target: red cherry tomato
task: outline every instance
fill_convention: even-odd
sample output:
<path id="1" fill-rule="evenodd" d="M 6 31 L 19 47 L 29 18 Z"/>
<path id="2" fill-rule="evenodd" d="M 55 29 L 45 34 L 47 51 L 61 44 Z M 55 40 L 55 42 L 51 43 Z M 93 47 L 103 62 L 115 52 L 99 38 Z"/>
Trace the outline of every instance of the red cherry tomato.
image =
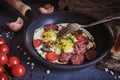
<path id="1" fill-rule="evenodd" d="M 34 47 L 38 47 L 42 44 L 42 40 L 38 39 L 34 40 L 33 41 L 33 45 Z"/>
<path id="2" fill-rule="evenodd" d="M 50 52 L 46 54 L 46 59 L 51 62 L 52 62 L 58 59 L 58 55 L 54 52 Z"/>
<path id="3" fill-rule="evenodd" d="M 7 55 L 3 53 L 0 53 L 0 65 L 3 65 L 7 63 L 8 59 Z"/>
<path id="4" fill-rule="evenodd" d="M 0 36 L 0 44 L 5 44 L 6 43 L 4 38 L 1 38 Z"/>
<path id="5" fill-rule="evenodd" d="M 2 65 L 0 65 L 0 74 L 4 72 L 4 69 Z"/>
<path id="6" fill-rule="evenodd" d="M 2 44 L 1 46 L 0 44 L 0 52 L 3 53 L 9 53 L 9 48 L 6 44 Z"/>
<path id="7" fill-rule="evenodd" d="M 86 39 L 86 37 L 82 35 L 77 35 L 76 38 L 78 41 L 85 41 Z"/>
<path id="8" fill-rule="evenodd" d="M 20 64 L 20 62 L 19 58 L 18 58 L 14 56 L 10 57 L 9 56 L 8 62 L 8 66 L 11 67 L 15 66 L 16 65 Z"/>
<path id="9" fill-rule="evenodd" d="M 16 65 L 12 67 L 12 73 L 14 77 L 20 77 L 24 75 L 26 71 L 25 67 L 23 65 L 19 64 L 20 65 Z"/>
<path id="10" fill-rule="evenodd" d="M 0 76 L 0 80 L 8 80 L 8 77 L 5 73 L 1 73 Z"/>

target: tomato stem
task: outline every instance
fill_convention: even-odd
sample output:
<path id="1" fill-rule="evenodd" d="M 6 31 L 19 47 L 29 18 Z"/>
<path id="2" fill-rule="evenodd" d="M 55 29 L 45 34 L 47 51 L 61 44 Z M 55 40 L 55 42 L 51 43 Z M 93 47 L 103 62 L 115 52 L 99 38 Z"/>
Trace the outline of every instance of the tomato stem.
<path id="1" fill-rule="evenodd" d="M 7 68 L 9 67 L 7 65 L 2 66 L 4 67 L 4 72 L 5 72 L 5 74 L 7 75 L 9 80 L 18 80 L 18 78 L 15 77 L 12 77 L 12 75 L 10 74 L 10 72 L 8 72 L 9 70 Z M 7 70 L 6 70 L 7 69 Z"/>

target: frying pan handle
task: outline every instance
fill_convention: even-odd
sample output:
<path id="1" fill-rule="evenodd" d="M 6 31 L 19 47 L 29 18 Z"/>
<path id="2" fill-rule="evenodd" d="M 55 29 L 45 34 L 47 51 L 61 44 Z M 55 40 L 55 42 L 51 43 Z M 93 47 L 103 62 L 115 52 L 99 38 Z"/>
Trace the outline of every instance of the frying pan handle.
<path id="1" fill-rule="evenodd" d="M 31 9 L 31 7 L 25 4 L 20 0 L 6 0 L 7 3 L 12 7 L 19 12 L 24 16 L 26 16 L 32 19 L 36 19 L 34 18 L 38 16 L 38 15 L 34 13 Z"/>
<path id="2" fill-rule="evenodd" d="M 31 10 L 31 7 L 30 7 L 22 2 L 23 1 L 17 0 L 6 0 L 8 4 L 21 13 L 21 14 L 25 16 L 26 12 L 29 10 Z"/>

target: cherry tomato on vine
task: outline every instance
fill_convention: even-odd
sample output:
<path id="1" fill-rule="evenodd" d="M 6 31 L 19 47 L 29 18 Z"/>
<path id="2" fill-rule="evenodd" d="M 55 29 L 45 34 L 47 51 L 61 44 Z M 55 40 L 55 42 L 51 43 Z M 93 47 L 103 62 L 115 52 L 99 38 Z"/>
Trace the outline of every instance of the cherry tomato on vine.
<path id="1" fill-rule="evenodd" d="M 0 44 L 5 44 L 6 43 L 4 38 L 0 37 Z"/>
<path id="2" fill-rule="evenodd" d="M 0 80 L 8 80 L 8 77 L 5 73 L 1 73 L 0 76 Z"/>
<path id="3" fill-rule="evenodd" d="M 4 68 L 1 64 L 0 67 L 0 74 L 4 72 Z"/>
<path id="4" fill-rule="evenodd" d="M 0 65 L 3 65 L 7 63 L 8 59 L 7 55 L 3 53 L 0 53 Z"/>
<path id="5" fill-rule="evenodd" d="M 20 77 L 24 75 L 26 71 L 25 67 L 23 65 L 19 64 L 20 65 L 16 65 L 12 67 L 12 73 L 14 77 Z"/>
<path id="6" fill-rule="evenodd" d="M 2 44 L 1 46 L 0 44 L 0 51 L 1 53 L 5 53 L 5 54 L 9 53 L 9 48 L 6 44 Z"/>
<path id="7" fill-rule="evenodd" d="M 42 44 L 42 40 L 38 39 L 34 40 L 33 41 L 33 45 L 34 47 L 38 47 Z"/>
<path id="8" fill-rule="evenodd" d="M 8 66 L 11 67 L 15 66 L 16 65 L 20 64 L 20 62 L 19 58 L 18 58 L 14 56 L 10 57 L 9 56 L 8 62 Z"/>

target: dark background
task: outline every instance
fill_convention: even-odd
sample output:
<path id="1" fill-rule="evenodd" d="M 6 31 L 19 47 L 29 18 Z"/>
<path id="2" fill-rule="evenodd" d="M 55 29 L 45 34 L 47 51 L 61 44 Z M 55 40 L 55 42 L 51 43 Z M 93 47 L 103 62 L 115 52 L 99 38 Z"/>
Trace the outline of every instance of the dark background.
<path id="1" fill-rule="evenodd" d="M 20 14 L 15 10 L 10 7 L 7 3 L 3 2 L 0 5 L 0 32 L 1 36 L 5 38 L 10 49 L 10 54 L 9 52 L 8 56 L 17 56 L 20 60 L 22 65 L 23 64 L 26 68 L 26 74 L 22 77 L 17 79 L 20 80 L 115 80 L 113 76 L 109 73 L 104 71 L 105 70 L 98 69 L 96 66 L 96 64 L 94 64 L 85 68 L 79 69 L 81 70 L 71 71 L 62 71 L 50 70 L 50 74 L 47 74 L 47 70 L 49 70 L 49 69 L 45 67 L 34 59 L 27 51 L 24 45 L 24 37 L 25 31 L 30 24 L 31 22 L 31 20 L 26 17 L 25 17 Z M 41 6 L 45 5 L 46 3 L 50 3 L 54 5 L 55 7 L 56 12 L 58 9 L 57 1 L 53 0 L 41 0 L 37 1 L 37 0 L 32 1 L 26 0 L 22 0 L 26 3 L 32 8 L 34 12 L 38 13 L 40 15 L 38 12 L 38 8 Z M 16 21 L 17 17 L 21 17 L 24 21 L 25 24 L 24 25 L 20 32 L 15 33 L 8 29 L 8 26 L 7 28 L 6 23 L 13 22 L 11 21 Z"/>

